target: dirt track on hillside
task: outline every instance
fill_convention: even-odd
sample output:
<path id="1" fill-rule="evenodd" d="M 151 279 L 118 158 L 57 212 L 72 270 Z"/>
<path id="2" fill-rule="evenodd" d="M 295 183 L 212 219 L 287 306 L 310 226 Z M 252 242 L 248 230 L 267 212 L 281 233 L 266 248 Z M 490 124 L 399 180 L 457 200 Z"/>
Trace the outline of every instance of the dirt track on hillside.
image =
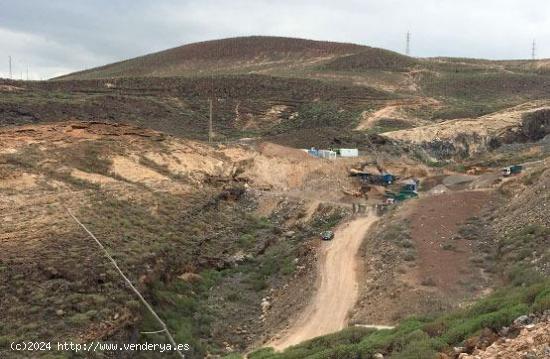
<path id="1" fill-rule="evenodd" d="M 364 116 L 354 130 L 367 130 L 375 126 L 378 121 L 385 119 L 397 119 L 402 121 L 409 122 L 415 127 L 423 124 L 423 121 L 418 118 L 410 116 L 403 110 L 408 109 L 418 108 L 422 106 L 426 106 L 435 108 L 440 105 L 438 101 L 432 98 L 415 98 L 411 99 L 407 99 L 387 102 L 386 106 L 372 113 L 364 112 Z"/>
<path id="2" fill-rule="evenodd" d="M 373 113 L 369 116 L 363 119 L 357 126 L 354 130 L 366 130 L 371 128 L 378 121 L 384 118 L 391 118 L 391 117 L 399 107 L 398 105 L 389 105 Z"/>
<path id="3" fill-rule="evenodd" d="M 308 305 L 291 326 L 266 345 L 281 350 L 309 339 L 334 332 L 343 329 L 347 324 L 348 314 L 355 304 L 358 297 L 358 289 L 357 274 L 358 262 L 357 253 L 366 233 L 377 217 L 373 214 L 363 217 L 359 217 L 338 227 L 335 231 L 335 238 L 330 242 L 323 243 L 319 260 L 319 274 L 316 293 Z"/>

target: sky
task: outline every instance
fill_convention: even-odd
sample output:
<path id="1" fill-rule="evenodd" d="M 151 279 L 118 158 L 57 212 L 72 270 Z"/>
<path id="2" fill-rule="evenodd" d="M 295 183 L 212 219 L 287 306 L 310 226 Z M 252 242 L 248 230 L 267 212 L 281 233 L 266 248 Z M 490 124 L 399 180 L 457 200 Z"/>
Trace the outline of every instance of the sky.
<path id="1" fill-rule="evenodd" d="M 28 67 L 29 79 L 44 79 L 194 42 L 237 36 L 258 35 L 284 36 L 355 43 L 404 52 L 406 32 L 411 32 L 411 55 L 420 57 L 449 56 L 500 59 L 531 58 L 532 39 L 536 39 L 536 58 L 550 58 L 550 0 L 343 0 L 334 1 L 312 0 L 280 0 L 276 1 L 256 0 L 71 0 L 0 0 L 0 77 L 9 77 L 8 56 L 12 57 L 13 77 L 26 79 Z"/>

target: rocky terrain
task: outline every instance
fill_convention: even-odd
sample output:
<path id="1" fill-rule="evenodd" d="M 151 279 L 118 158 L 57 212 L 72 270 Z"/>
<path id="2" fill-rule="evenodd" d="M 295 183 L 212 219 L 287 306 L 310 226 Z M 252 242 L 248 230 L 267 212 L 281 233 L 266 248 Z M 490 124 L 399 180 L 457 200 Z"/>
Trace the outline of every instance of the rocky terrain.
<path id="1" fill-rule="evenodd" d="M 546 114 L 550 109 L 546 101 L 539 101 L 531 103 L 526 103 L 494 113 L 477 118 L 450 120 L 435 124 L 420 126 L 410 129 L 387 132 L 382 135 L 394 141 L 405 142 L 426 151 L 432 156 L 439 159 L 444 158 L 451 158 L 459 156 L 464 158 L 486 152 L 505 143 L 537 141 L 549 134 L 550 128 L 545 118 Z M 535 117 L 539 119 L 537 124 L 532 123 Z"/>
<path id="2" fill-rule="evenodd" d="M 490 335 L 492 343 L 488 342 L 481 344 L 482 338 L 472 354 L 459 353 L 458 358 L 463 359 L 475 359 L 494 358 L 496 357 L 504 359 L 525 358 L 534 358 L 532 359 L 546 358 L 550 356 L 550 326 L 549 313 L 545 312 L 539 317 L 530 317 L 526 316 L 518 317 L 510 327 L 503 328 L 498 335 L 494 334 Z M 462 349 L 457 348 L 457 353 Z"/>

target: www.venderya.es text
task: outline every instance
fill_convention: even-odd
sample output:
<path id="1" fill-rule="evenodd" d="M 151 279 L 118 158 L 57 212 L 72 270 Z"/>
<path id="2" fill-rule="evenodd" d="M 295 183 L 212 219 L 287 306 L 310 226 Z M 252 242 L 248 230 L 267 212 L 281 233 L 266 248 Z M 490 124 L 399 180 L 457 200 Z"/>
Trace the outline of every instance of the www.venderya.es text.
<path id="1" fill-rule="evenodd" d="M 191 348 L 189 344 L 177 344 L 177 345 L 157 343 L 123 343 L 101 342 L 80 343 L 66 342 L 41 342 L 24 341 L 20 342 L 12 342 L 9 348 L 13 351 L 70 351 L 78 353 L 81 352 L 100 352 L 105 351 L 109 352 L 118 351 L 133 351 L 137 352 L 141 351 L 162 352 L 171 352 L 178 351 L 182 352 L 189 351 Z"/>

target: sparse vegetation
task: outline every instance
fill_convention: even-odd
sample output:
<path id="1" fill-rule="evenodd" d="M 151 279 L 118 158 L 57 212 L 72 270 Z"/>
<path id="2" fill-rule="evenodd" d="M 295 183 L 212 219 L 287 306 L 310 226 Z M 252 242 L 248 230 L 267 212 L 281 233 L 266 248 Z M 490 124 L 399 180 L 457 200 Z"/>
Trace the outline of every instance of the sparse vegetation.
<path id="1" fill-rule="evenodd" d="M 391 353 L 392 357 L 403 358 L 433 358 L 438 351 L 452 350 L 451 346 L 458 345 L 466 339 L 477 334 L 485 327 L 496 331 L 509 324 L 516 318 L 531 311 L 539 311 L 548 304 L 548 288 L 550 282 L 542 280 L 526 286 L 514 286 L 501 289 L 467 308 L 433 318 L 413 318 L 403 321 L 396 329 L 373 331 L 355 329 L 350 329 L 334 334 L 309 341 L 288 349 L 281 353 L 274 353 L 266 349 L 250 354 L 250 359 L 317 358 L 337 358 L 341 359 L 368 356 L 378 352 L 385 353 Z"/>

